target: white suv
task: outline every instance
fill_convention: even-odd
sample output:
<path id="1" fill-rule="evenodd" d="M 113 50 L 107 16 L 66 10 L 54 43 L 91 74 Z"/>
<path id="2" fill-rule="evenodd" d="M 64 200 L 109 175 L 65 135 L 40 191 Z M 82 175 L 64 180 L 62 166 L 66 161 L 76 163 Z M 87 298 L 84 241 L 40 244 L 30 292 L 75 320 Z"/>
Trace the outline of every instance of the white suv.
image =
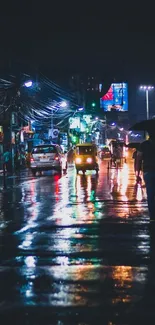
<path id="1" fill-rule="evenodd" d="M 60 147 L 61 146 L 51 144 L 53 145 L 46 144 L 48 145 L 43 145 L 35 146 L 31 152 L 30 167 L 34 176 L 38 171 L 51 170 L 55 170 L 59 173 L 66 172 L 67 168 L 67 160 Z"/>

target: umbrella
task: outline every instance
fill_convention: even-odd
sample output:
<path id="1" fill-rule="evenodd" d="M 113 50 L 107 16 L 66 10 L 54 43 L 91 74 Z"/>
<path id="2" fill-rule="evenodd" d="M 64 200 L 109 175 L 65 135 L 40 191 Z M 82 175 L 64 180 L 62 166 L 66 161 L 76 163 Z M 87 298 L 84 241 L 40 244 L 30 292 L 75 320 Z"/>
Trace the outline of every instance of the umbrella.
<path id="1" fill-rule="evenodd" d="M 154 133 L 155 135 L 155 119 L 149 119 L 151 120 L 146 120 L 139 122 L 135 124 L 132 127 L 131 126 L 129 130 L 138 131 L 147 131 L 149 133 Z"/>
<path id="2" fill-rule="evenodd" d="M 128 145 L 125 145 L 129 148 L 133 148 L 138 149 L 140 145 L 140 142 L 133 142 L 129 143 Z"/>

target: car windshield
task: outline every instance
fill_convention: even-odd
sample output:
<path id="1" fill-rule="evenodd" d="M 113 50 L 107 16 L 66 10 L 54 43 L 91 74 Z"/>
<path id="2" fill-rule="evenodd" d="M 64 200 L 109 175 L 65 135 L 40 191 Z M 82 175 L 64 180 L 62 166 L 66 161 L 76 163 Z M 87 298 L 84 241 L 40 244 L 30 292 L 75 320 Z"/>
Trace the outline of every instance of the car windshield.
<path id="1" fill-rule="evenodd" d="M 80 146 L 82 147 L 77 147 L 76 149 L 76 153 L 80 155 L 85 155 L 94 154 L 94 147 L 86 146 Z"/>
<path id="2" fill-rule="evenodd" d="M 53 153 L 57 153 L 56 147 L 54 146 L 46 146 L 44 147 L 34 147 L 32 151 L 33 154 L 42 154 Z"/>

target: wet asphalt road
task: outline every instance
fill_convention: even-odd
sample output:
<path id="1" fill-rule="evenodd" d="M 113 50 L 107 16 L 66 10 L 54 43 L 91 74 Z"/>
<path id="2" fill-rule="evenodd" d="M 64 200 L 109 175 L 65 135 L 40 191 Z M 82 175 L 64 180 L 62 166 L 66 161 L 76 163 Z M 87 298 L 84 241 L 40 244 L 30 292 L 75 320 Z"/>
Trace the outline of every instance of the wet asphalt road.
<path id="1" fill-rule="evenodd" d="M 153 243 L 146 201 L 146 194 L 144 186 L 136 186 L 131 160 L 119 170 L 113 169 L 107 171 L 107 161 L 101 162 L 99 177 L 89 171 L 85 176 L 76 174 L 74 166 L 69 166 L 67 175 L 60 177 L 51 173 L 38 177 L 33 177 L 29 171 L 24 171 L 17 177 L 9 178 L 7 182 L 8 187 L 7 191 L 0 190 L 0 324 L 10 324 L 10 319 L 13 324 L 56 324 L 60 325 L 79 324 L 124 324 L 144 323 L 154 324 L 155 319 L 154 304 L 154 267 L 153 250 Z M 2 177 L 0 177 L 0 185 L 2 188 Z"/>

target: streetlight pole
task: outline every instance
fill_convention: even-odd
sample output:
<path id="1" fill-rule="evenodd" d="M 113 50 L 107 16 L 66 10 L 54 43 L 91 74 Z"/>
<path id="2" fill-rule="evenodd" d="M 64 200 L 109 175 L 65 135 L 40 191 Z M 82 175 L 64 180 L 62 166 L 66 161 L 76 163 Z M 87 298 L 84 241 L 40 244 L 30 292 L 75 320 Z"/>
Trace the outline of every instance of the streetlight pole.
<path id="1" fill-rule="evenodd" d="M 149 118 L 149 102 L 148 89 L 146 89 L 146 111 L 147 121 Z"/>
<path id="2" fill-rule="evenodd" d="M 52 107 L 51 118 L 51 136 L 53 132 L 53 109 Z"/>
<path id="3" fill-rule="evenodd" d="M 150 116 L 149 111 L 149 91 L 155 88 L 153 87 L 155 86 L 140 86 L 140 89 L 144 91 L 145 91 L 146 97 L 146 113 L 147 121 L 149 118 L 149 114 Z"/>

